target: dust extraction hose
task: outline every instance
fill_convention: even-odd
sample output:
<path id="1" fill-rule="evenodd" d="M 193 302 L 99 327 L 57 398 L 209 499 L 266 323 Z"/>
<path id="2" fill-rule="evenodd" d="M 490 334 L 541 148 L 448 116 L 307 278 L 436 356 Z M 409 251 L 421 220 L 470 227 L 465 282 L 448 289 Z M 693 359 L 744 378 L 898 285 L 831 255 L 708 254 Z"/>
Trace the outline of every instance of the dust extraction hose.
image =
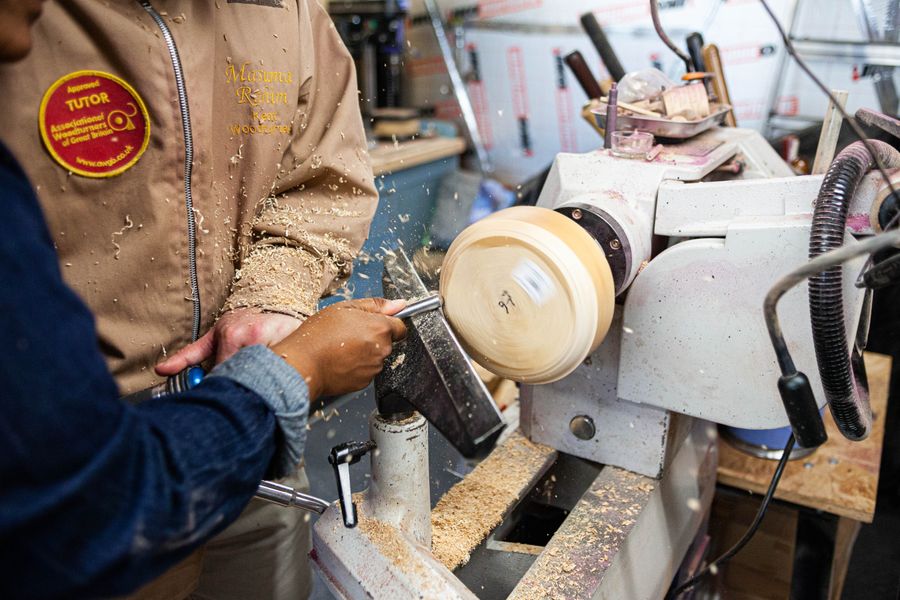
<path id="1" fill-rule="evenodd" d="M 850 440 L 861 440 L 868 436 L 871 426 L 872 416 L 863 368 L 856 370 L 851 364 L 851 353 L 848 346 L 844 320 L 842 266 L 834 266 L 809 279 L 809 301 L 814 343 L 819 373 L 832 414 L 842 434 Z M 875 162 L 862 142 L 854 142 L 837 155 L 826 174 L 816 202 L 810 238 L 809 257 L 813 258 L 843 245 L 849 205 L 863 177 Z M 900 153 L 888 144 L 870 139 L 871 144 L 886 168 L 900 167 Z"/>

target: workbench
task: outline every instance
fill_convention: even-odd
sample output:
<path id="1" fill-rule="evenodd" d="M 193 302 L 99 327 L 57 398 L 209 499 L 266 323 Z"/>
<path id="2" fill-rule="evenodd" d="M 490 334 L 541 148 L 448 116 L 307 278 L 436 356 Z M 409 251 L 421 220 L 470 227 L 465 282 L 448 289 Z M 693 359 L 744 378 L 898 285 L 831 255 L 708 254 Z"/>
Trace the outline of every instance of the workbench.
<path id="1" fill-rule="evenodd" d="M 460 155 L 465 151 L 466 145 L 464 138 L 454 137 L 431 137 L 399 142 L 387 141 L 379 141 L 369 152 L 372 163 L 373 171 L 376 177 L 394 173 L 412 168 L 432 162 Z"/>
<path id="2" fill-rule="evenodd" d="M 840 434 L 829 411 L 825 411 L 825 423 L 829 440 L 808 457 L 791 461 L 787 466 L 775 493 L 775 498 L 795 507 L 804 507 L 837 516 L 828 598 L 839 599 L 853 546 L 861 524 L 873 522 L 875 511 L 891 370 L 891 357 L 867 352 L 865 358 L 873 417 L 873 426 L 870 436 L 862 442 L 851 442 Z M 718 483 L 757 494 L 764 494 L 770 483 L 777 461 L 756 458 L 739 451 L 720 438 L 719 447 Z M 779 522 L 781 542 L 790 542 L 789 554 L 793 557 L 793 540 L 787 539 L 796 532 L 796 515 L 792 522 L 790 512 L 778 509 L 779 516 L 772 520 Z M 751 578 L 745 575 L 742 580 L 745 586 Z M 760 596 L 742 594 L 742 598 L 764 597 Z M 758 555 L 748 545 L 749 555 Z M 752 501 L 757 505 L 760 499 L 757 495 Z"/>

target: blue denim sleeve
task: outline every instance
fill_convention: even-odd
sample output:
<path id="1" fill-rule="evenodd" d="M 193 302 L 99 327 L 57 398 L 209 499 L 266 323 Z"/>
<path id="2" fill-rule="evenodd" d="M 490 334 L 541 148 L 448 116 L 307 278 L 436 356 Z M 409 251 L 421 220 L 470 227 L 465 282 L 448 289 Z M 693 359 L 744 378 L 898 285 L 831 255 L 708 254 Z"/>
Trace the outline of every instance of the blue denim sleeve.
<path id="1" fill-rule="evenodd" d="M 225 377 L 237 382 L 261 396 L 274 413 L 281 434 L 274 462 L 274 478 L 287 476 L 295 471 L 303 455 L 305 445 L 309 406 L 308 388 L 303 377 L 283 360 L 265 346 L 258 345 L 241 349 L 233 356 L 213 369 L 208 378 Z"/>
<path id="2" fill-rule="evenodd" d="M 135 406 L 124 404 L 100 354 L 92 316 L 74 292 L 62 281 L 52 243 L 28 182 L 4 148 L 0 147 L 0 192 L 5 216 L 0 221 L 0 389 L 0 598 L 49 598 L 104 597 L 124 594 L 164 572 L 236 518 L 254 493 L 275 454 L 276 412 L 291 413 L 289 404 L 277 405 L 278 394 L 243 375 L 211 377 L 190 392 Z M 237 360 L 264 363 L 244 356 L 260 353 L 252 349 Z M 289 393 L 303 396 L 303 391 L 297 386 Z"/>

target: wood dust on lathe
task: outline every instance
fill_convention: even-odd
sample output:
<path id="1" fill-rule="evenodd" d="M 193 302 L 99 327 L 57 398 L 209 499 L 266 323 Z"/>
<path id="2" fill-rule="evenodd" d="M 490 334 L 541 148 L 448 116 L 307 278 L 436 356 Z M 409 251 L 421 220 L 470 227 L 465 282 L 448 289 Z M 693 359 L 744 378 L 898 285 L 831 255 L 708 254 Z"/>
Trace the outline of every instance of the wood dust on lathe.
<path id="1" fill-rule="evenodd" d="M 657 484 L 653 479 L 614 467 L 606 467 L 574 508 L 510 596 L 510 600 L 561 600 L 588 596 L 600 583 L 637 522 Z"/>
<path id="2" fill-rule="evenodd" d="M 509 510 L 524 492 L 533 485 L 555 458 L 556 450 L 530 441 L 517 431 L 506 442 L 499 446 L 463 480 L 458 483 L 443 496 L 432 512 L 432 554 L 451 571 L 467 562 L 472 552 L 502 520 Z"/>
<path id="3" fill-rule="evenodd" d="M 358 506 L 359 526 L 361 531 L 374 545 L 383 556 L 389 559 L 394 566 L 399 570 L 414 576 L 418 575 L 420 581 L 431 581 L 426 578 L 428 573 L 421 563 L 410 551 L 410 542 L 404 538 L 397 528 L 382 521 L 372 518 L 365 514 L 365 504 L 362 500 L 362 494 L 355 494 L 354 498 Z M 420 598 L 440 598 L 438 590 L 433 589 L 432 585 L 426 585 L 425 589 L 420 589 Z"/>
<path id="4" fill-rule="evenodd" d="M 398 530 L 394 527 L 382 521 L 366 516 L 360 510 L 359 517 L 359 527 L 374 544 L 385 557 L 389 558 L 394 565 L 402 569 L 406 569 L 417 563 L 409 552 L 405 541 L 401 539 Z"/>

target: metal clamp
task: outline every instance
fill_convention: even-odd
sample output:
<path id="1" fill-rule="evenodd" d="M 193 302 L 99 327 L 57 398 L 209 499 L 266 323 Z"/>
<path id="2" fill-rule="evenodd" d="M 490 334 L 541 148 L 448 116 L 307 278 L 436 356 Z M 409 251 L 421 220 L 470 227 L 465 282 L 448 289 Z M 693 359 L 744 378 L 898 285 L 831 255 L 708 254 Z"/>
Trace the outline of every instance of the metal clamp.
<path id="1" fill-rule="evenodd" d="M 351 441 L 339 445 L 332 448 L 329 458 L 329 462 L 333 467 L 336 479 L 339 499 L 341 507 L 344 524 L 347 528 L 354 528 L 358 523 L 356 507 L 353 501 L 350 477 L 350 465 L 357 463 L 363 456 L 376 447 L 374 441 L 358 442 Z"/>

